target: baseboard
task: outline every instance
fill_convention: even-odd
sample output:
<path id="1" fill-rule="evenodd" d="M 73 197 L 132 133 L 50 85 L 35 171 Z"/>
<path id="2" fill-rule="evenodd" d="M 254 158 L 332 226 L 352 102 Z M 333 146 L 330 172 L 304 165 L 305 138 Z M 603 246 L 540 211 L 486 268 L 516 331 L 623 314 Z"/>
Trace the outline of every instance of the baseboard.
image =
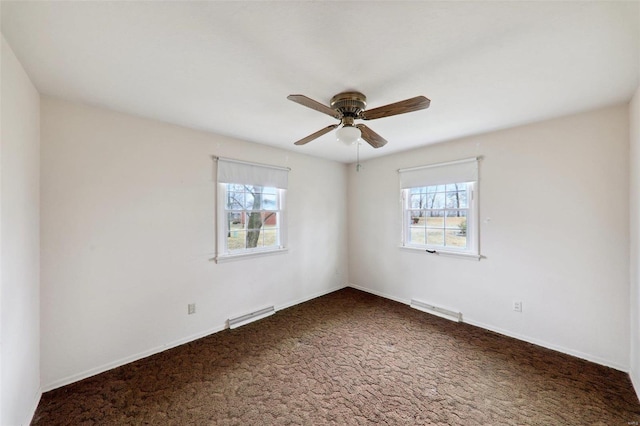
<path id="1" fill-rule="evenodd" d="M 344 288 L 348 286 L 347 284 L 342 284 L 344 285 L 339 285 L 310 295 L 300 299 L 280 305 L 276 306 L 276 311 L 282 310 L 314 299 Z"/>
<path id="2" fill-rule="evenodd" d="M 115 361 L 52 382 L 43 386 L 42 392 L 46 392 L 90 377 L 138 360 L 190 342 L 227 329 L 226 323 L 221 325 L 171 342 Z M 284 309 L 302 303 L 338 290 L 346 287 L 346 284 L 337 286 L 318 292 L 297 300 L 276 307 L 276 311 Z"/>
<path id="3" fill-rule="evenodd" d="M 629 374 L 631 381 L 637 396 L 640 402 L 640 377 L 636 371 L 632 369 L 630 369 Z"/>
<path id="4" fill-rule="evenodd" d="M 26 426 L 30 425 L 32 421 L 40 401 L 42 394 L 43 393 L 42 388 L 38 388 L 38 389 L 32 403 L 29 411 L 25 419 L 21 424 L 20 422 L 21 425 Z"/>
<path id="5" fill-rule="evenodd" d="M 570 349 L 565 347 L 553 344 L 524 335 L 488 325 L 465 317 L 463 317 L 463 322 L 484 329 L 529 343 L 582 359 L 591 362 L 618 370 L 627 373 L 628 371 L 628 367 L 605 359 L 575 350 Z"/>
<path id="6" fill-rule="evenodd" d="M 219 326 L 173 341 L 164 345 L 158 346 L 142 352 L 116 360 L 116 361 L 99 366 L 55 381 L 43 386 L 43 392 L 47 392 L 60 387 L 76 382 L 124 365 L 164 351 L 218 332 L 226 329 L 226 324 Z"/>
<path id="7" fill-rule="evenodd" d="M 410 299 L 403 299 L 374 290 L 359 286 L 349 282 L 348 286 L 355 289 L 368 293 L 372 294 L 391 300 L 404 304 L 409 305 L 410 303 Z"/>
<path id="8" fill-rule="evenodd" d="M 593 356 L 582 352 L 573 350 L 560 346 L 552 344 L 520 334 L 488 325 L 463 316 L 462 322 L 471 325 L 523 341 L 539 346 L 576 357 L 621 371 L 626 373 L 629 371 L 627 366 L 621 365 L 602 358 Z M 405 300 L 350 283 L 349 286 L 356 289 L 382 297 L 405 304 L 410 305 L 410 300 Z M 636 391 L 640 396 L 638 390 L 640 387 L 640 380 L 636 377 L 634 384 Z"/>

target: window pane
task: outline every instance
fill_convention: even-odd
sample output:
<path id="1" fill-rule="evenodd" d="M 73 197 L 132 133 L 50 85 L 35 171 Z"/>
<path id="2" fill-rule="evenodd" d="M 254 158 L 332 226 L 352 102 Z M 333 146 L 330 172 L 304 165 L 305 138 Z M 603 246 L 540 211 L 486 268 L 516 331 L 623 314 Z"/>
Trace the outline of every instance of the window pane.
<path id="1" fill-rule="evenodd" d="M 253 248 L 261 246 L 260 235 L 260 229 L 248 229 L 246 235 L 246 247 L 249 248 Z"/>
<path id="2" fill-rule="evenodd" d="M 262 194 L 277 195 L 277 188 L 271 187 L 263 187 L 262 190 Z"/>
<path id="3" fill-rule="evenodd" d="M 412 245 L 421 245 L 434 248 L 438 250 L 446 250 L 447 247 L 461 251 L 470 251 L 474 249 L 468 245 L 475 245 L 475 234 L 467 234 L 467 223 L 468 215 L 474 214 L 471 199 L 471 190 L 473 183 L 462 182 L 443 185 L 436 185 L 420 188 L 409 188 L 402 191 L 407 201 L 404 206 L 405 242 Z M 475 232 L 473 228 L 468 232 Z"/>
<path id="4" fill-rule="evenodd" d="M 455 227 L 457 228 L 462 222 L 466 222 L 467 210 L 446 210 L 446 227 L 451 228 Z"/>
<path id="5" fill-rule="evenodd" d="M 240 192 L 227 192 L 227 199 L 226 210 L 235 210 L 242 209 L 244 204 L 244 193 Z"/>
<path id="6" fill-rule="evenodd" d="M 458 191 L 458 195 L 460 202 L 459 208 L 468 208 L 468 190 Z"/>
<path id="7" fill-rule="evenodd" d="M 459 210 L 448 210 L 446 213 L 446 238 L 445 245 L 453 247 L 467 247 L 467 211 Z"/>
<path id="8" fill-rule="evenodd" d="M 262 224 L 262 217 L 260 212 L 256 212 L 246 213 L 246 228 L 249 230 L 255 230 L 261 228 Z"/>
<path id="9" fill-rule="evenodd" d="M 428 216 L 426 218 L 426 226 L 429 227 L 440 228 L 444 228 L 444 212 L 439 211 L 437 212 L 429 212 Z"/>
<path id="10" fill-rule="evenodd" d="M 242 229 L 244 224 L 243 217 L 243 213 L 235 212 L 233 213 L 228 213 L 227 215 L 229 227 L 230 231 L 232 229 Z"/>
<path id="11" fill-rule="evenodd" d="M 425 217 L 424 219 L 425 213 L 422 211 L 412 211 L 410 215 L 411 221 L 410 219 L 410 224 L 413 226 L 420 225 L 424 226 L 425 222 Z"/>
<path id="12" fill-rule="evenodd" d="M 462 188 L 461 187 L 462 184 L 447 184 L 446 187 L 446 191 L 448 192 L 457 191 Z"/>
<path id="13" fill-rule="evenodd" d="M 262 212 L 262 223 L 264 228 L 272 228 L 277 227 L 278 223 L 278 217 L 277 213 L 273 212 Z"/>
<path id="14" fill-rule="evenodd" d="M 254 194 L 251 192 L 247 192 L 246 191 L 245 196 L 244 208 L 248 210 L 252 210 L 254 205 Z"/>
<path id="15" fill-rule="evenodd" d="M 426 187 L 426 192 L 429 193 L 440 192 L 444 192 L 445 190 L 445 185 L 438 185 L 436 186 L 430 186 Z"/>
<path id="16" fill-rule="evenodd" d="M 227 249 L 231 250 L 245 249 L 245 244 L 246 232 L 242 229 L 231 229 L 228 234 L 227 239 Z"/>
<path id="17" fill-rule="evenodd" d="M 415 209 L 425 208 L 426 206 L 426 195 L 424 194 L 412 194 L 410 197 L 410 208 Z"/>
<path id="18" fill-rule="evenodd" d="M 264 229 L 263 232 L 263 246 L 268 247 L 277 246 L 279 245 L 278 240 L 278 229 L 276 228 L 273 228 L 269 229 Z"/>
<path id="19" fill-rule="evenodd" d="M 423 227 L 412 227 L 414 226 L 410 227 L 410 242 L 416 244 L 426 244 L 425 235 L 425 228 Z"/>
<path id="20" fill-rule="evenodd" d="M 443 246 L 444 244 L 444 232 L 443 230 L 431 229 L 427 229 L 427 244 L 430 245 Z"/>
<path id="21" fill-rule="evenodd" d="M 455 192 L 447 192 L 446 197 L 446 208 L 467 208 L 467 202 L 466 191 L 457 191 Z"/>
<path id="22" fill-rule="evenodd" d="M 445 193 L 443 192 L 437 192 L 439 193 L 435 193 L 428 196 L 427 204 L 427 208 L 436 209 L 440 209 L 445 208 Z"/>
<path id="23" fill-rule="evenodd" d="M 278 209 L 277 196 L 276 194 L 264 194 L 263 192 L 262 199 L 262 204 L 261 208 L 264 210 L 276 210 Z"/>
<path id="24" fill-rule="evenodd" d="M 449 247 L 461 247 L 463 248 L 467 246 L 467 240 L 466 233 L 462 234 L 460 230 L 454 230 L 448 229 L 445 233 L 445 245 Z"/>
<path id="25" fill-rule="evenodd" d="M 224 239 L 225 251 L 237 253 L 254 249 L 276 249 L 282 245 L 280 229 L 281 225 L 280 206 L 281 197 L 285 197 L 285 191 L 272 187 L 266 187 L 238 184 L 225 184 L 225 202 L 223 207 L 227 210 L 226 215 L 219 226 L 227 232 L 219 236 Z"/>

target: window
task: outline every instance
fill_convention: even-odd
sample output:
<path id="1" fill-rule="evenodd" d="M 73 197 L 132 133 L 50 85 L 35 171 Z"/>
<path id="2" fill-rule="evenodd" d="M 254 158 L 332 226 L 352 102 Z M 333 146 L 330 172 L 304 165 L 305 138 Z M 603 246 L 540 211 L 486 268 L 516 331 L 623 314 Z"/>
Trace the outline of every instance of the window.
<path id="1" fill-rule="evenodd" d="M 225 206 L 226 218 L 226 235 L 225 243 L 227 252 L 232 253 L 239 250 L 258 249 L 280 248 L 280 225 L 281 221 L 280 200 L 283 191 L 273 187 L 264 187 L 251 185 L 233 184 L 225 184 L 226 200 Z"/>
<path id="2" fill-rule="evenodd" d="M 217 255 L 216 262 L 243 257 L 285 251 L 286 247 L 285 217 L 284 210 L 288 173 L 288 169 L 219 158 L 218 163 Z"/>
<path id="3" fill-rule="evenodd" d="M 400 170 L 400 178 L 402 191 L 403 235 L 402 247 L 420 249 L 435 253 L 470 255 L 478 258 L 477 194 L 476 183 L 478 178 L 477 167 L 477 159 L 473 159 Z"/>
<path id="4" fill-rule="evenodd" d="M 406 237 L 407 244 L 438 248 L 467 249 L 469 240 L 467 233 L 470 206 L 469 201 L 473 196 L 472 183 L 455 183 L 451 184 L 409 188 L 405 191 L 407 222 L 409 228 Z"/>

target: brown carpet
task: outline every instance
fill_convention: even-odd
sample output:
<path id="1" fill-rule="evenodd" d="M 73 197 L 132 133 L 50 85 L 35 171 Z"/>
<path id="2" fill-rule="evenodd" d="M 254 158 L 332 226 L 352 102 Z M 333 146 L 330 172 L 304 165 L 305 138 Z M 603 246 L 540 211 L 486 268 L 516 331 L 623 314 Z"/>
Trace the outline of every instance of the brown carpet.
<path id="1" fill-rule="evenodd" d="M 33 421 L 33 425 L 128 425 L 132 424 L 177 425 L 360 424 L 520 425 L 633 425 L 640 421 L 640 406 L 627 374 L 464 324 L 458 324 L 414 310 L 405 305 L 348 288 L 279 312 L 270 317 L 235 330 L 224 331 L 44 394 Z"/>

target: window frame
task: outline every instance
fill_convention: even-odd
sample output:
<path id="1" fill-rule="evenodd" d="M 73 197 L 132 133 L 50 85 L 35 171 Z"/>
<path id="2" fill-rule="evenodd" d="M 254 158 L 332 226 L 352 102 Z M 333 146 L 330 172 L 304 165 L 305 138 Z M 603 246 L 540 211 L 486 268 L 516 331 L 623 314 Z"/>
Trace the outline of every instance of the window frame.
<path id="1" fill-rule="evenodd" d="M 275 188 L 277 195 L 278 210 L 268 210 L 271 211 L 276 211 L 278 223 L 278 242 L 277 246 L 247 248 L 234 250 L 230 250 L 227 245 L 227 236 L 230 231 L 227 215 L 230 211 L 226 209 L 227 203 L 227 185 L 238 185 L 247 186 L 243 184 L 225 183 L 219 182 L 217 185 L 217 200 L 216 229 L 217 233 L 216 244 L 216 255 L 215 259 L 216 263 L 274 254 L 285 253 L 287 250 L 286 201 L 286 189 L 279 188 Z M 252 210 L 244 208 L 243 212 L 251 212 Z"/>
<path id="2" fill-rule="evenodd" d="M 433 254 L 466 257 L 476 259 L 480 259 L 479 246 L 479 234 L 478 181 L 470 182 L 456 182 L 442 183 L 435 185 L 423 185 L 406 188 L 401 188 L 401 221 L 402 225 L 401 238 L 401 244 L 400 248 L 415 251 L 421 251 Z M 468 192 L 467 201 L 468 207 L 464 209 L 455 208 L 447 209 L 446 206 L 442 209 L 437 210 L 467 210 L 467 248 L 459 248 L 452 246 L 442 246 L 430 244 L 411 243 L 410 239 L 411 227 L 411 211 L 416 209 L 410 209 L 410 195 L 411 189 L 418 188 L 424 188 L 432 186 L 460 184 L 461 183 L 467 183 Z"/>
<path id="3" fill-rule="evenodd" d="M 215 213 L 215 256 L 212 260 L 220 263 L 225 261 L 272 254 L 283 253 L 287 251 L 287 215 L 286 196 L 288 185 L 288 174 L 291 168 L 257 163 L 213 155 L 212 158 L 216 164 L 215 177 L 216 184 L 215 189 L 216 196 Z M 242 186 L 246 185 L 273 188 L 277 190 L 279 208 L 279 242 L 277 246 L 246 248 L 239 250 L 229 250 L 227 246 L 227 239 L 230 231 L 226 207 L 227 199 L 227 184 Z"/>

